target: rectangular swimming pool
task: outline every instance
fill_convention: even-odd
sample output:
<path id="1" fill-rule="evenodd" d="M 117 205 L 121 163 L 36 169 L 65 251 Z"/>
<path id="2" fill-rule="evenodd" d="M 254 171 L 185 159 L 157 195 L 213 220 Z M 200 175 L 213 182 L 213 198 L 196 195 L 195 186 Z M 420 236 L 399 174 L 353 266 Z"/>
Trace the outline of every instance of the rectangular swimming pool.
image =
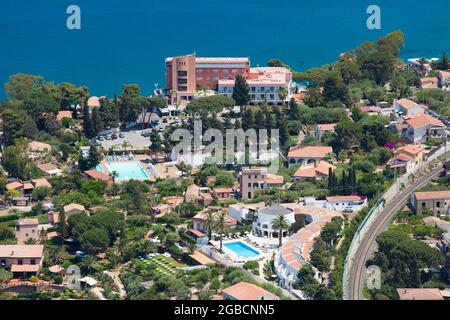
<path id="1" fill-rule="evenodd" d="M 251 258 L 256 257 L 260 255 L 260 252 L 252 248 L 241 241 L 236 241 L 232 242 L 229 242 L 224 244 L 224 248 L 225 247 L 234 252 L 238 257 L 245 258 Z"/>
<path id="2" fill-rule="evenodd" d="M 136 161 L 112 162 L 105 162 L 104 163 L 108 170 L 108 174 L 112 172 L 112 171 L 116 171 L 118 175 L 117 180 L 123 180 L 138 179 L 140 180 L 149 179 L 150 177 L 140 163 Z M 99 164 L 96 169 L 103 172 L 103 169 Z"/>

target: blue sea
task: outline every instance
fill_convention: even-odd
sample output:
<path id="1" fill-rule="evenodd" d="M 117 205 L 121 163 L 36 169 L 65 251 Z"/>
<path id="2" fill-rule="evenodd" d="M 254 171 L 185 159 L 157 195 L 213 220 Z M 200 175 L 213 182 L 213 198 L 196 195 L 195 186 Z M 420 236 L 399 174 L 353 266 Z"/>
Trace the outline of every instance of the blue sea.
<path id="1" fill-rule="evenodd" d="M 279 58 L 297 70 L 301 70 L 335 61 L 339 54 L 367 40 L 373 40 L 389 32 L 400 29 L 406 34 L 406 45 L 402 53 L 403 58 L 419 56 L 433 57 L 441 55 L 444 50 L 450 52 L 449 0 L 324 0 L 316 1 L 294 0 L 117 0 L 1 0 L 0 5 L 0 83 L 6 82 L 10 74 L 21 72 L 42 75 L 48 80 L 59 82 L 66 81 L 88 86 L 93 95 L 111 95 L 120 93 L 122 83 L 138 83 L 146 94 L 151 94 L 156 83 L 160 88 L 164 86 L 164 57 L 196 52 L 198 56 L 249 56 L 253 66 L 264 65 L 270 58 Z M 73 3 L 81 8 L 81 30 L 70 31 L 66 27 L 66 8 Z M 381 30 L 369 30 L 366 26 L 367 15 L 366 10 L 372 3 L 381 7 Z M 0 98 L 4 98 L 4 91 L 0 89 Z"/>

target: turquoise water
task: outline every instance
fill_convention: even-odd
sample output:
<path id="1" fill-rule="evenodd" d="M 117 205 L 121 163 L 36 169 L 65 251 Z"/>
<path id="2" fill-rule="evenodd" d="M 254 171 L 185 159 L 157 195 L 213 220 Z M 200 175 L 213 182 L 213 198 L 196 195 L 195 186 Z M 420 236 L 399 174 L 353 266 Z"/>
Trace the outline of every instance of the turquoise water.
<path id="1" fill-rule="evenodd" d="M 202 56 L 249 56 L 253 65 L 263 65 L 271 58 L 278 57 L 295 69 L 300 70 L 335 61 L 339 54 L 367 40 L 373 40 L 386 33 L 399 29 L 406 33 L 406 45 L 402 54 L 404 58 L 423 55 L 427 57 L 439 56 L 444 49 L 450 52 L 449 0 L 412 1 L 408 0 L 323 0 L 319 1 L 291 0 L 270 1 L 266 0 L 173 0 L 169 1 L 153 0 L 37 0 L 0 1 L 0 83 L 4 83 L 10 74 L 21 72 L 43 75 L 48 79 L 57 82 L 67 81 L 87 85 L 94 95 L 111 95 L 120 93 L 122 83 L 139 83 L 146 95 L 152 93 L 155 83 L 164 86 L 164 57 L 194 52 Z M 366 8 L 375 2 L 382 9 L 382 30 L 373 31 L 366 29 Z M 72 4 L 80 5 L 82 15 L 82 30 L 70 32 L 66 27 L 66 8 Z M 0 89 L 0 98 L 5 94 Z"/>
<path id="2" fill-rule="evenodd" d="M 252 258 L 257 256 L 261 254 L 260 253 L 244 243 L 240 241 L 235 241 L 237 242 L 232 242 L 226 243 L 223 245 L 232 251 L 235 252 L 238 257 L 248 258 Z"/>
<path id="3" fill-rule="evenodd" d="M 116 171 L 118 174 L 117 180 L 143 179 L 148 179 L 149 177 L 139 162 L 132 161 L 128 162 L 105 162 L 109 172 Z M 100 171 L 103 171 L 103 168 L 99 165 L 95 168 Z"/>

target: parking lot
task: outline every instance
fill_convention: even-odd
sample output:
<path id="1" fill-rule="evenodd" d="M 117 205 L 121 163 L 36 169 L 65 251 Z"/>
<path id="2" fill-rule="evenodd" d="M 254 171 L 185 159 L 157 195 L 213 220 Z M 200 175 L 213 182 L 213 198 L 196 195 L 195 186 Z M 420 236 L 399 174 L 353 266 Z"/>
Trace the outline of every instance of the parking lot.
<path id="1" fill-rule="evenodd" d="M 119 138 L 112 140 L 107 140 L 106 138 L 102 141 L 97 141 L 105 150 L 109 150 L 113 145 L 118 145 L 117 150 L 123 150 L 123 144 L 125 140 L 132 146 L 127 146 L 127 150 L 133 149 L 132 150 L 138 149 L 139 150 L 146 149 L 150 146 L 151 142 L 149 137 L 145 137 L 141 135 L 142 130 L 135 129 L 137 130 L 122 131 L 124 138 Z"/>
<path id="2" fill-rule="evenodd" d="M 143 129 L 141 125 L 137 127 L 119 132 L 125 136 L 122 138 L 117 134 L 118 138 L 113 140 L 112 139 L 108 140 L 104 137 L 104 140 L 100 141 L 96 139 L 96 142 L 100 145 L 106 150 L 108 150 L 114 145 L 118 145 L 118 148 L 115 150 L 123 150 L 123 144 L 125 140 L 131 145 L 126 148 L 128 150 L 142 150 L 147 149 L 151 146 L 151 141 L 149 136 L 141 136 L 142 131 L 151 132 L 152 128 Z M 167 127 L 175 123 L 176 121 L 172 119 L 168 120 L 164 123 L 162 118 L 161 118 L 156 115 L 152 115 L 151 120 L 159 120 L 159 124 L 153 127 L 160 132 L 164 131 Z"/>

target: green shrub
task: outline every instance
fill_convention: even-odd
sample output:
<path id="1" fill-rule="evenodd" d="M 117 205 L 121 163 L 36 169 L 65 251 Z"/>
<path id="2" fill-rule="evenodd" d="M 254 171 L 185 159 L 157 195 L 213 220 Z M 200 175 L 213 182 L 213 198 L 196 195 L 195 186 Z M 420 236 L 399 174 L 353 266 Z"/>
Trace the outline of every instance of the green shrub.
<path id="1" fill-rule="evenodd" d="M 54 283 L 57 284 L 62 284 L 63 281 L 63 277 L 60 275 L 56 275 L 53 279 Z"/>

